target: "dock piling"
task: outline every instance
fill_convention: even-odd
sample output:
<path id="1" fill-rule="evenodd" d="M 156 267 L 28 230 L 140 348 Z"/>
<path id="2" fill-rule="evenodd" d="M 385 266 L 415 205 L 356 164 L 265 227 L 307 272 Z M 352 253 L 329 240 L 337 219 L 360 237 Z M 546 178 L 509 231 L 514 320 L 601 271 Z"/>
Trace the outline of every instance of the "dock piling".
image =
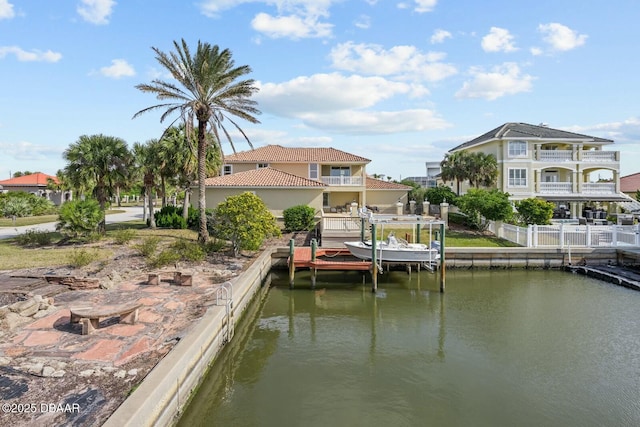
<path id="1" fill-rule="evenodd" d="M 291 289 L 293 289 L 294 285 L 295 267 L 294 257 L 295 251 L 295 243 L 294 239 L 290 239 L 289 244 L 289 284 Z"/>

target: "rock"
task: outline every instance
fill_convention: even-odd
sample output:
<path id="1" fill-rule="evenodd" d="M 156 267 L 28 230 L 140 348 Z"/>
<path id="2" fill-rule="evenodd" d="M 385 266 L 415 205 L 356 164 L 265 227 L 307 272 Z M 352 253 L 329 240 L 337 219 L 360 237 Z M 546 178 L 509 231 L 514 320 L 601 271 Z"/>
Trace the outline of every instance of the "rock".
<path id="1" fill-rule="evenodd" d="M 45 377 L 52 377 L 56 370 L 52 367 L 48 366 L 45 366 L 42 371 L 42 376 Z"/>
<path id="2" fill-rule="evenodd" d="M 44 367 L 42 363 L 34 363 L 36 364 L 26 365 L 23 367 L 31 374 L 37 375 L 41 375 L 42 372 Z"/>
<path id="3" fill-rule="evenodd" d="M 138 369 L 132 369 L 128 371 L 127 374 L 131 376 L 136 376 L 138 372 Z"/>
<path id="4" fill-rule="evenodd" d="M 0 357 L 0 366 L 10 366 L 8 365 L 12 362 L 11 361 L 9 358 L 5 357 Z"/>
<path id="5" fill-rule="evenodd" d="M 110 373 L 115 371 L 119 368 L 117 368 L 110 366 L 101 367 L 104 372 Z"/>
<path id="6" fill-rule="evenodd" d="M 20 301 L 10 305 L 8 307 L 11 312 L 19 314 L 24 317 L 29 317 L 35 314 L 39 309 L 39 304 L 33 297 L 25 301 Z"/>
<path id="7" fill-rule="evenodd" d="M 114 375 L 116 378 L 125 378 L 126 374 L 126 371 L 122 370 L 118 370 Z"/>
<path id="8" fill-rule="evenodd" d="M 64 376 L 65 375 L 65 371 L 63 370 L 56 370 L 51 376 L 55 378 L 59 378 Z"/>
<path id="9" fill-rule="evenodd" d="M 28 320 L 18 314 L 13 312 L 8 312 L 4 318 L 4 322 L 7 327 L 10 331 L 16 328 L 27 321 L 25 320 Z"/>
<path id="10" fill-rule="evenodd" d="M 95 372 L 95 370 L 93 369 L 87 369 L 89 370 L 84 370 L 79 373 L 78 375 L 81 377 L 87 377 L 92 376 Z"/>

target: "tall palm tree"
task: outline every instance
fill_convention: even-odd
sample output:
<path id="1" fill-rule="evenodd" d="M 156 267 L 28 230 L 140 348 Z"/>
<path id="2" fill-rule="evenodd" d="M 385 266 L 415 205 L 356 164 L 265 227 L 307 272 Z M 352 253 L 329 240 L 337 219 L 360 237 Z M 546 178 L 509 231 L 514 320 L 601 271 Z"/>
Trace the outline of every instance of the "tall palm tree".
<path id="1" fill-rule="evenodd" d="M 493 186 L 496 182 L 498 174 L 498 170 L 496 157 L 494 155 L 481 152 L 477 152 L 469 155 L 467 160 L 468 166 L 468 177 L 470 184 L 478 188 L 481 186 L 488 187 Z"/>
<path id="2" fill-rule="evenodd" d="M 142 176 L 144 188 L 145 204 L 148 210 L 149 226 L 154 230 L 156 227 L 153 209 L 153 188 L 155 184 L 155 171 L 157 167 L 157 160 L 154 151 L 154 145 L 157 149 L 158 141 L 156 140 L 149 140 L 145 144 L 135 143 L 133 147 L 133 157 L 137 173 L 141 174 Z"/>
<path id="3" fill-rule="evenodd" d="M 88 185 L 93 187 L 93 195 L 98 201 L 103 214 L 103 218 L 98 228 L 103 234 L 105 231 L 105 224 L 104 215 L 107 199 L 112 196 L 116 183 L 121 182 L 128 173 L 128 163 L 130 155 L 126 142 L 119 138 L 100 134 L 90 136 L 84 135 L 79 138 L 77 142 L 73 143 L 64 151 L 63 156 L 67 163 L 64 169 L 64 173 L 75 188 L 82 188 Z"/>
<path id="4" fill-rule="evenodd" d="M 154 80 L 149 84 L 140 84 L 135 87 L 142 91 L 156 94 L 157 99 L 171 101 L 146 108 L 136 113 L 133 118 L 152 110 L 165 109 L 160 119 L 161 122 L 174 113 L 179 113 L 189 134 L 197 120 L 198 138 L 198 178 L 200 221 L 199 228 L 199 241 L 204 242 L 208 240 L 205 191 L 207 139 L 207 125 L 209 125 L 220 147 L 219 128 L 223 132 L 235 153 L 235 148 L 228 132 L 223 123 L 225 119 L 239 131 L 252 148 L 251 143 L 242 128 L 230 117 L 234 116 L 252 123 L 260 123 L 254 116 L 260 114 L 255 101 L 249 98 L 258 91 L 253 79 L 237 80 L 252 71 L 248 65 L 235 67 L 231 51 L 227 49 L 221 50 L 218 46 L 198 41 L 196 52 L 192 55 L 185 40 L 180 43 L 174 41 L 175 51 L 168 54 L 157 48 L 153 47 L 158 62 L 171 73 L 176 82 L 169 82 Z"/>
<path id="5" fill-rule="evenodd" d="M 455 180 L 457 185 L 457 195 L 460 195 L 460 183 L 468 179 L 469 177 L 468 172 L 468 154 L 463 151 L 458 151 L 446 154 L 444 159 L 441 163 L 441 177 L 444 181 Z"/>

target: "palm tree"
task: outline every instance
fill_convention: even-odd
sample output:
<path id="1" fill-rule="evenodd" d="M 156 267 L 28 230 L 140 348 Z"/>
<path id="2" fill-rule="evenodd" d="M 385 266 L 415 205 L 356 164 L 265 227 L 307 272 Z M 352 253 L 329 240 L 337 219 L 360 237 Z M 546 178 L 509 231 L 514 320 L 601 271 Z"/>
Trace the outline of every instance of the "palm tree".
<path id="1" fill-rule="evenodd" d="M 157 166 L 157 160 L 154 151 L 154 145 L 157 149 L 158 141 L 156 140 L 149 140 L 145 144 L 135 143 L 133 147 L 133 152 L 134 162 L 136 166 L 136 171 L 142 175 L 144 187 L 145 204 L 148 210 L 149 226 L 154 230 L 156 227 L 153 209 L 153 188 L 155 184 L 155 175 L 154 171 Z"/>
<path id="2" fill-rule="evenodd" d="M 121 182 L 128 173 L 128 162 L 130 158 L 130 153 L 124 140 L 114 137 L 100 134 L 91 136 L 83 135 L 76 142 L 72 144 L 64 151 L 63 158 L 68 162 L 64 169 L 64 173 L 75 188 L 83 188 L 87 186 L 93 187 L 93 194 L 99 203 L 103 214 L 103 218 L 98 228 L 103 234 L 105 231 L 105 224 L 104 215 L 107 199 L 112 196 L 116 183 Z"/>
<path id="3" fill-rule="evenodd" d="M 468 154 L 464 150 L 451 153 L 447 153 L 444 159 L 441 163 L 441 177 L 444 181 L 455 180 L 457 184 L 457 195 L 460 195 L 460 183 L 468 179 L 469 178 L 468 171 Z"/>
<path id="4" fill-rule="evenodd" d="M 498 174 L 498 170 L 496 157 L 492 154 L 488 154 L 481 152 L 477 152 L 469 155 L 467 159 L 468 167 L 468 177 L 470 184 L 478 188 L 481 186 L 488 187 L 493 186 L 496 182 Z"/>
<path id="5" fill-rule="evenodd" d="M 198 41 L 196 53 L 192 56 L 184 38 L 180 44 L 174 40 L 175 51 L 167 54 L 157 48 L 153 47 L 158 62 L 169 71 L 177 83 L 154 80 L 149 84 L 140 84 L 135 87 L 144 92 L 154 93 L 159 101 L 169 100 L 173 101 L 152 106 L 137 112 L 133 118 L 152 110 L 165 109 L 160 119 L 161 123 L 173 113 L 179 113 L 189 134 L 194 127 L 194 120 L 197 121 L 198 137 L 198 145 L 197 149 L 200 222 L 199 227 L 199 241 L 204 242 L 208 240 L 205 191 L 207 139 L 207 126 L 209 124 L 219 147 L 220 139 L 218 129 L 221 129 L 235 152 L 235 148 L 228 132 L 223 123 L 225 119 L 239 131 L 252 148 L 251 143 L 244 132 L 231 116 L 238 117 L 252 123 L 260 123 L 254 116 L 260 114 L 255 101 L 249 98 L 258 91 L 253 79 L 236 81 L 252 71 L 247 65 L 235 67 L 231 51 L 227 49 L 221 50 L 218 46 Z"/>

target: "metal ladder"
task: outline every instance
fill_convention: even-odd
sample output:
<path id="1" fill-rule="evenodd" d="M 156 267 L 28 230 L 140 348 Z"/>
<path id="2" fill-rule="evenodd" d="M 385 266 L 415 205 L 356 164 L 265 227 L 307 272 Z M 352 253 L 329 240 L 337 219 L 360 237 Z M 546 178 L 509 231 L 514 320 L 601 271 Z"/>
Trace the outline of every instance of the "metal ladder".
<path id="1" fill-rule="evenodd" d="M 233 294 L 233 286 L 231 282 L 228 281 L 221 284 L 216 290 L 216 305 L 222 305 L 219 303 L 224 302 L 225 307 L 226 327 L 223 331 L 223 344 L 228 343 L 232 338 L 234 334 L 234 324 L 232 314 L 233 302 L 232 298 Z M 223 328 L 225 327 L 225 323 L 223 323 Z"/>

